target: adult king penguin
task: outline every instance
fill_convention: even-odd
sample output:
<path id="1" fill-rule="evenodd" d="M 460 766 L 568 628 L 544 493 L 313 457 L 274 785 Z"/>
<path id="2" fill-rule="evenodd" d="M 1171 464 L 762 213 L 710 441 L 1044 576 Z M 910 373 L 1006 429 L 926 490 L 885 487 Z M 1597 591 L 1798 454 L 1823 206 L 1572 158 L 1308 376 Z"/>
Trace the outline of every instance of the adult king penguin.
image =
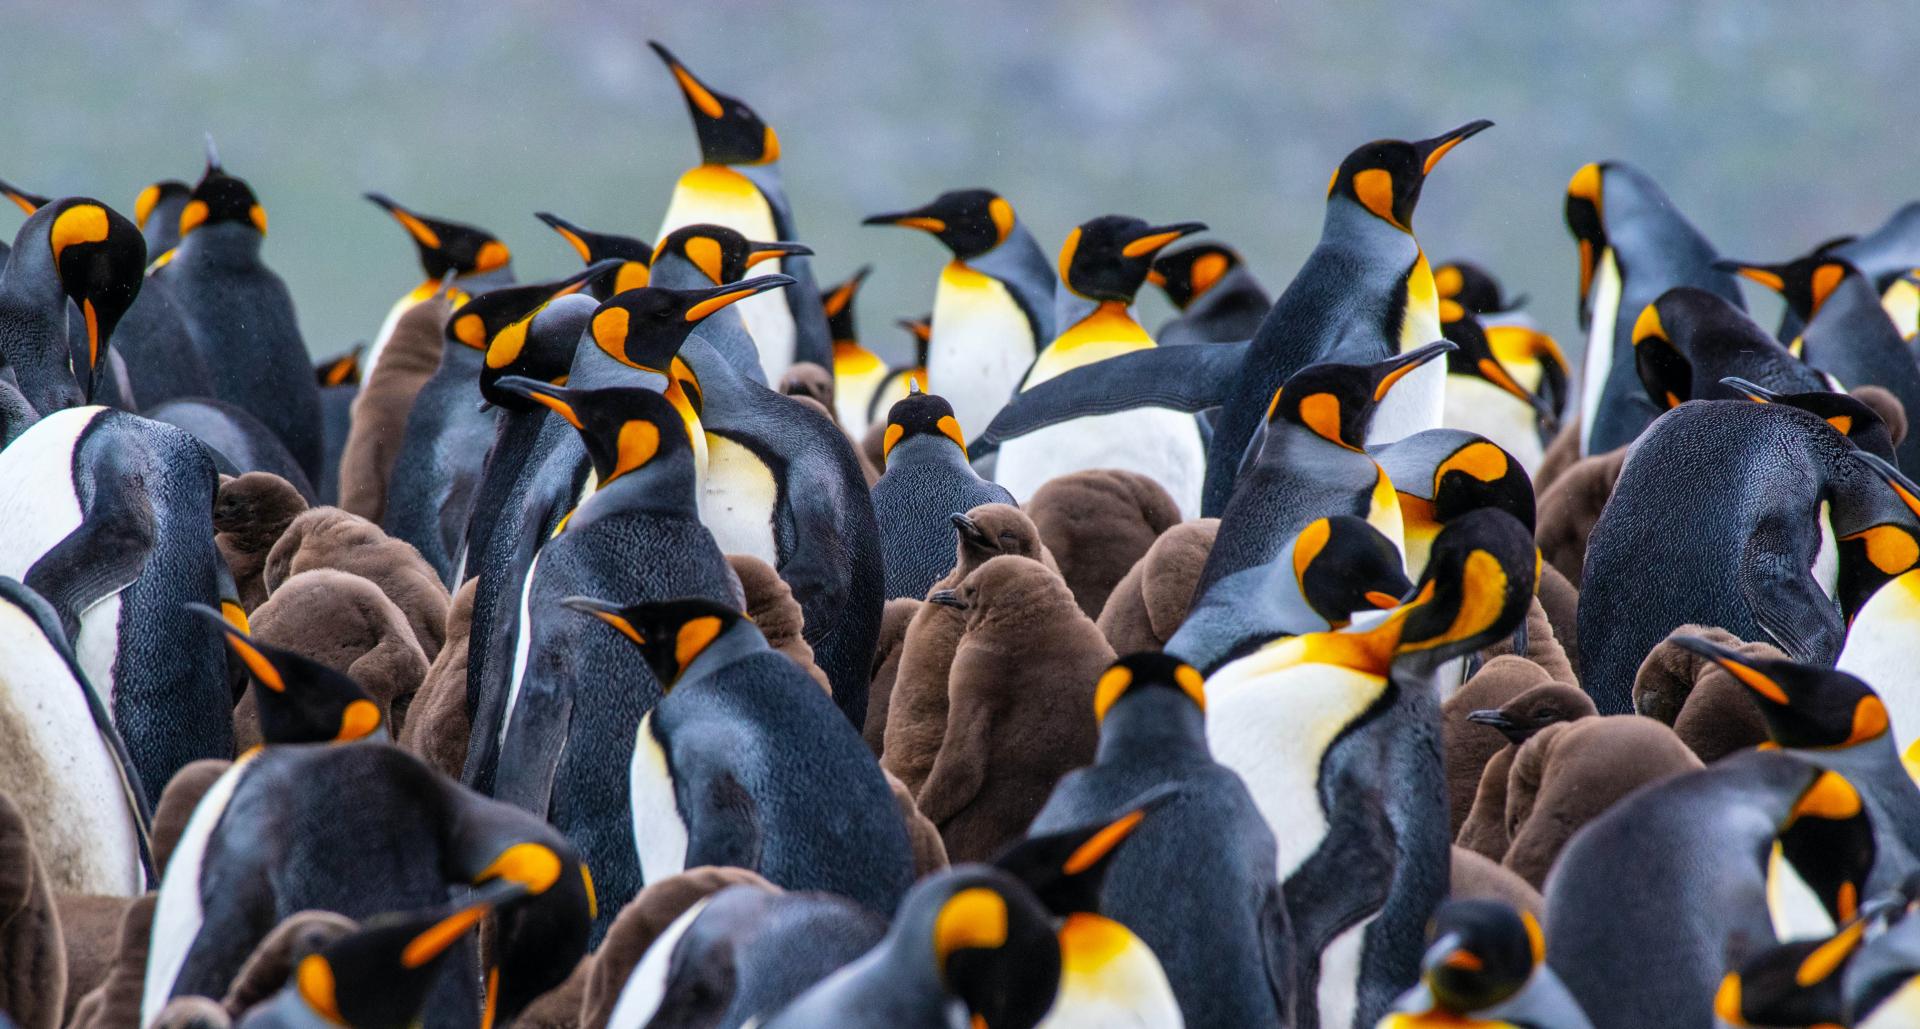
<path id="1" fill-rule="evenodd" d="M 726 285 L 740 280 L 751 268 L 787 256 L 810 256 L 811 250 L 803 245 L 783 242 L 754 242 L 724 225 L 701 223 L 672 230 L 657 244 L 652 258 L 649 283 L 662 288 L 689 289 Z M 751 326 L 737 309 L 718 311 L 701 323 L 698 334 L 722 354 L 742 377 L 763 386 L 779 383 L 778 379 L 766 380 L 760 345 Z"/>
<path id="2" fill-rule="evenodd" d="M 417 213 L 379 192 L 368 192 L 364 197 L 391 215 L 415 243 L 424 280 L 393 303 L 363 363 L 370 377 L 378 372 L 378 362 L 401 316 L 414 306 L 434 296 L 450 281 L 466 293 L 476 294 L 514 282 L 508 247 L 487 229 Z"/>
<path id="3" fill-rule="evenodd" d="M 620 234 L 590 230 L 552 213 L 538 211 L 535 216 L 555 231 L 571 246 L 587 266 L 609 261 L 619 262 L 590 279 L 586 291 L 603 300 L 618 293 L 648 285 L 650 281 L 650 264 L 655 247 L 638 238 Z"/>
<path id="4" fill-rule="evenodd" d="M 135 225 L 97 200 L 68 197 L 39 206 L 20 229 L 0 271 L 0 362 L 9 370 L 22 397 L 38 416 L 86 403 L 96 388 L 114 329 L 141 290 L 146 248 Z M 85 347 L 77 354 L 69 346 L 70 338 Z"/>
<path id="5" fill-rule="evenodd" d="M 1859 450 L 1851 455 L 1885 480 L 1912 518 L 1891 518 L 1838 540 L 1842 552 L 1852 551 L 1854 574 L 1841 579 L 1841 599 L 1848 620 L 1845 643 L 1834 667 L 1856 676 L 1872 685 L 1888 707 L 1897 744 L 1903 750 L 1920 735 L 1920 683 L 1912 673 L 1920 664 L 1920 487 L 1882 457 Z"/>
<path id="6" fill-rule="evenodd" d="M 1162 289 L 1180 314 L 1155 332 L 1156 344 L 1163 346 L 1210 342 L 1235 342 L 1252 338 L 1273 302 L 1247 267 L 1238 252 L 1221 243 L 1203 242 L 1157 256 L 1147 280 Z"/>
<path id="7" fill-rule="evenodd" d="M 920 208 L 870 216 L 863 224 L 900 226 L 928 232 L 949 249 L 953 257 L 940 274 L 926 359 L 926 390 L 949 399 L 961 424 L 982 431 L 1015 391 L 1041 347 L 1054 338 L 1056 276 L 1043 251 L 1005 198 L 985 188 L 948 191 Z"/>
<path id="8" fill-rule="evenodd" d="M 861 286 L 871 272 L 871 265 L 863 266 L 846 280 L 826 290 L 823 295 L 823 305 L 827 316 L 834 349 L 834 408 L 837 420 L 850 437 L 858 440 L 869 428 L 874 396 L 890 371 L 881 357 L 859 343 L 855 312 L 855 299 Z"/>
<path id="9" fill-rule="evenodd" d="M 709 90 L 664 45 L 649 42 L 673 74 L 686 100 L 699 141 L 702 163 L 683 174 L 677 182 L 658 236 L 664 238 L 676 229 L 692 224 L 715 223 L 734 229 L 749 239 L 781 240 L 798 238 L 779 172 L 780 140 L 772 128 L 741 100 Z M 766 381 L 777 384 L 791 364 L 803 361 L 833 368 L 832 344 L 818 288 L 806 254 L 791 253 L 775 258 L 765 273 L 786 273 L 796 280 L 783 296 L 764 296 L 748 300 L 738 311 L 758 345 Z"/>
<path id="10" fill-rule="evenodd" d="M 871 492 L 882 539 L 886 598 L 924 598 L 934 584 L 952 569 L 955 559 L 953 540 L 954 520 L 982 504 L 1014 502 L 1005 488 L 981 479 L 967 461 L 963 433 L 945 399 L 916 391 L 890 409 L 882 442 L 884 473 Z"/>

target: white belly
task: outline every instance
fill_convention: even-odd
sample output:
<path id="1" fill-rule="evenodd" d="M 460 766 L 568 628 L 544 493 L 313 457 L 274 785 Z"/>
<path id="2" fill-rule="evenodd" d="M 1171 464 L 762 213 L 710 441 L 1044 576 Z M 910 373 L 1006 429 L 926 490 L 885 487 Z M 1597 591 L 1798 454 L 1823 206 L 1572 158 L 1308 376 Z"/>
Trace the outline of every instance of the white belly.
<path id="1" fill-rule="evenodd" d="M 836 368 L 834 409 L 836 417 L 844 431 L 855 440 L 861 439 L 870 426 L 868 415 L 875 394 L 887 376 L 887 368 L 875 358 L 871 368 L 857 371 L 843 369 L 838 362 Z M 877 417 L 884 418 L 887 410 L 883 409 L 877 412 Z"/>
<path id="2" fill-rule="evenodd" d="M 1875 593 L 1855 616 L 1836 664 L 1837 669 L 1859 677 L 1877 692 L 1887 708 L 1897 748 L 1903 751 L 1920 733 L 1920 569 L 1898 576 Z"/>
<path id="3" fill-rule="evenodd" d="M 700 899 L 674 920 L 648 947 L 623 986 L 607 1025 L 607 1029 L 642 1029 L 656 1014 L 664 997 L 671 968 L 672 953 L 690 926 L 713 898 L 709 896 Z"/>
<path id="4" fill-rule="evenodd" d="M 236 790 L 251 758 L 245 755 L 212 784 L 196 806 L 170 856 L 157 899 L 152 925 L 140 1024 L 150 1024 L 165 1004 L 203 921 L 200 893 L 201 870 L 209 838 Z"/>
<path id="5" fill-rule="evenodd" d="M 779 488 L 768 466 L 746 447 L 717 435 L 708 434 L 708 465 L 699 505 L 701 519 L 723 554 L 749 554 L 777 568 L 778 550 L 772 526 Z"/>
<path id="6" fill-rule="evenodd" d="M 1833 599 L 1837 593 L 1839 572 L 1837 542 L 1831 519 L 1831 502 L 1822 500 L 1817 519 L 1820 532 L 1820 542 L 1811 571 L 1813 577 L 1828 599 Z"/>
<path id="7" fill-rule="evenodd" d="M 1621 295 L 1622 283 L 1613 251 L 1609 248 L 1603 251 L 1592 289 L 1590 309 L 1592 313 L 1583 362 L 1580 415 L 1582 422 L 1580 432 L 1581 456 L 1590 456 L 1590 442 L 1601 397 L 1612 365 L 1615 327 Z"/>
<path id="8" fill-rule="evenodd" d="M 529 616 L 529 600 L 541 555 L 536 552 L 523 582 L 518 602 L 518 612 L 514 652 L 509 683 L 509 691 L 504 705 L 499 733 L 499 742 L 503 747 L 507 738 L 515 705 L 519 696 L 529 657 L 531 640 Z"/>
<path id="9" fill-rule="evenodd" d="M 1766 886 L 1769 913 L 1776 936 L 1782 942 L 1818 938 L 1832 935 L 1837 927 L 1816 893 L 1784 857 L 1780 845 L 1775 843 L 1769 861 Z"/>
<path id="10" fill-rule="evenodd" d="M 729 188 L 689 188 L 686 180 L 709 181 L 697 171 L 688 174 L 675 189 L 657 239 L 663 239 L 673 231 L 692 224 L 716 224 L 736 230 L 753 242 L 773 242 L 779 239 L 772 212 L 764 197 L 741 177 Z M 747 298 L 734 305 L 759 351 L 760 361 L 769 383 L 776 386 L 793 361 L 796 329 L 783 292 L 777 290 Z M 749 276 L 779 273 L 782 261 L 776 258 L 754 266 Z"/>
<path id="11" fill-rule="evenodd" d="M 55 892 L 136 897 L 144 888 L 139 849 L 138 830 L 112 749 L 95 724 L 82 686 L 27 612 L 8 604 L 0 604 L 0 741 L 0 792 L 10 797 L 24 815 Z"/>
<path id="12" fill-rule="evenodd" d="M 1205 450 L 1194 415 L 1163 408 L 1147 407 L 1113 414 L 1085 417 L 1041 429 L 1001 445 L 994 477 L 1023 505 L 1045 482 L 1062 475 L 1090 469 L 1115 468 L 1142 473 L 1164 486 L 1179 506 L 1183 518 L 1197 518 L 1205 469 Z"/>
<path id="13" fill-rule="evenodd" d="M 1377 406 L 1366 440 L 1367 445 L 1391 443 L 1416 433 L 1440 427 L 1443 422 L 1447 377 L 1444 359 L 1435 358 L 1415 369 L 1396 382 Z"/>
<path id="14" fill-rule="evenodd" d="M 82 511 L 73 483 L 73 457 L 81 435 L 95 418 L 107 410 L 101 406 L 63 409 L 37 422 L 0 453 L 0 481 L 10 485 L 0 491 L 0 574 L 22 580 L 35 562 L 82 523 Z"/>
<path id="15" fill-rule="evenodd" d="M 1095 932 L 1085 953 L 1071 952 L 1063 945 L 1061 982 L 1053 1005 L 1037 1029 L 1102 1029 L 1116 1026 L 1131 1029 L 1183 1029 L 1184 1020 L 1160 962 L 1143 941 L 1117 924 L 1098 916 L 1076 915 L 1072 919 L 1097 919 L 1110 927 Z"/>
<path id="16" fill-rule="evenodd" d="M 1366 926 L 1373 921 L 1374 916 L 1368 916 L 1339 934 L 1322 950 L 1316 990 L 1316 1002 L 1320 1025 L 1326 1029 L 1346 1029 L 1353 1027 L 1357 1008 L 1358 983 Z"/>
<path id="17" fill-rule="evenodd" d="M 1462 375 L 1448 376 L 1442 426 L 1472 432 L 1489 439 L 1520 463 L 1531 479 L 1537 472 L 1545 455 L 1538 427 L 1537 415 L 1532 407 L 1484 380 Z"/>
<path id="18" fill-rule="evenodd" d="M 928 391 L 947 400 L 969 441 L 985 430 L 1013 393 L 1038 350 L 1029 321 L 1004 285 L 988 276 L 975 273 L 966 276 L 943 274 L 936 296 L 928 358 Z"/>
<path id="19" fill-rule="evenodd" d="M 678 808 L 672 775 L 667 756 L 651 729 L 652 711 L 640 722 L 630 766 L 630 791 L 634 837 L 643 883 L 652 883 L 684 871 L 689 839 L 685 821 Z"/>
<path id="20" fill-rule="evenodd" d="M 1920 978 L 1909 980 L 1887 997 L 1863 1020 L 1857 1023 L 1858 1029 L 1907 1029 L 1920 1024 Z"/>

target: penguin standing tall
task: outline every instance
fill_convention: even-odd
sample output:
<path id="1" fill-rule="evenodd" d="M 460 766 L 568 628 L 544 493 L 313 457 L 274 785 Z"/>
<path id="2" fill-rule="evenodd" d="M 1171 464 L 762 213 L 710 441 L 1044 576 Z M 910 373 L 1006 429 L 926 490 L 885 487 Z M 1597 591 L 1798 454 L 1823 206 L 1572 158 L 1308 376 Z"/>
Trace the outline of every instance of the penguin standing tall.
<path id="1" fill-rule="evenodd" d="M 954 255 L 939 276 L 926 359 L 926 390 L 949 399 L 961 424 L 982 431 L 1015 391 L 1041 348 L 1055 336 L 1055 274 L 1043 251 L 1005 198 L 985 188 L 950 191 L 917 209 L 866 217 L 864 225 L 894 225 L 926 231 L 941 241 Z"/>
<path id="2" fill-rule="evenodd" d="M 932 333 L 930 314 L 916 318 L 897 319 L 896 324 L 909 333 L 912 341 L 911 360 L 890 366 L 870 400 L 866 417 L 870 425 L 883 419 L 892 406 L 916 390 L 923 393 L 930 392 L 927 367 Z"/>
<path id="3" fill-rule="evenodd" d="M 223 650 L 217 637 L 183 608 L 184 603 L 218 604 L 224 564 L 214 545 L 212 515 L 218 476 L 205 448 L 182 430 L 123 412 L 92 406 L 60 410 L 37 423 L 0 452 L 0 481 L 30 485 L 0 492 L 0 575 L 18 578 L 48 602 L 73 648 L 80 668 L 112 713 L 149 803 L 157 803 L 161 791 L 178 769 L 197 759 L 232 755 L 233 732 Z"/>
<path id="4" fill-rule="evenodd" d="M 642 879 L 650 884 L 700 865 L 750 868 L 785 890 L 821 890 L 847 896 L 879 913 L 891 915 L 914 878 L 907 834 L 884 775 L 863 740 L 802 668 L 770 648 L 761 632 L 730 603 L 697 597 L 623 605 L 588 597 L 569 597 L 561 603 L 606 623 L 640 648 L 663 696 L 639 721 L 629 763 L 632 824 Z"/>
<path id="5" fill-rule="evenodd" d="M 113 332 L 141 289 L 146 249 L 135 225 L 99 201 L 86 198 L 66 198 L 39 206 L 21 227 L 0 271 L 0 363 L 8 368 L 20 395 L 38 416 L 88 402 L 99 383 Z M 74 352 L 70 339 L 84 349 Z"/>
<path id="6" fill-rule="evenodd" d="M 267 226 L 267 214 L 246 182 L 225 172 L 210 144 L 207 169 L 180 215 L 182 239 L 171 260 L 155 274 L 173 299 L 213 379 L 217 398 L 244 408 L 277 434 L 312 482 L 319 477 L 321 460 L 319 400 L 309 357 L 297 323 L 292 298 L 283 281 L 259 257 Z"/>
<path id="7" fill-rule="evenodd" d="M 701 149 L 701 163 L 679 177 L 658 235 L 663 238 L 677 228 L 710 222 L 732 228 L 751 240 L 788 240 L 798 238 L 778 167 L 782 147 L 775 131 L 741 100 L 709 90 L 664 45 L 649 43 L 672 72 L 687 102 Z M 764 272 L 789 274 L 796 282 L 783 296 L 765 296 L 750 300 L 738 312 L 755 339 L 767 383 L 778 383 L 790 365 L 802 361 L 833 368 L 832 343 L 819 291 L 806 254 L 790 253 L 776 258 Z"/>
<path id="8" fill-rule="evenodd" d="M 513 283 L 510 250 L 490 231 L 470 225 L 420 214 L 377 192 L 368 192 L 364 197 L 393 217 L 415 243 L 424 280 L 392 304 L 363 363 L 370 377 L 378 372 L 379 361 L 402 315 L 415 305 L 429 299 L 446 286 L 448 280 L 470 295 Z"/>
<path id="9" fill-rule="evenodd" d="M 1150 268 L 1153 255 L 1173 240 L 1205 228 L 1197 222 L 1154 227 L 1138 219 L 1111 215 L 1090 220 L 1070 232 L 1060 252 L 1061 290 L 1056 297 L 1056 323 L 1066 326 L 1041 351 L 1019 383 L 1022 393 L 1070 370 L 1136 351 L 1154 348 L 1154 340 L 1133 318 L 1129 307 Z M 1207 448 L 1196 419 L 1181 412 L 1151 407 L 1114 414 L 1098 415 L 1048 426 L 1001 442 L 995 478 L 1023 503 L 1048 481 L 1064 474 L 1095 468 L 1117 468 L 1142 473 L 1164 486 L 1187 518 L 1197 516 Z"/>
<path id="10" fill-rule="evenodd" d="M 1239 774 L 1278 843 L 1278 863 L 1295 943 L 1295 1002 L 1302 1022 L 1341 1028 L 1373 1026 L 1399 992 L 1417 979 L 1425 925 L 1447 890 L 1450 836 L 1434 674 L 1442 665 L 1506 636 L 1524 619 L 1533 591 L 1537 555 L 1526 527 L 1500 511 L 1480 509 L 1455 520 L 1440 534 L 1418 591 L 1391 615 L 1362 627 L 1283 639 L 1221 668 L 1206 680 L 1207 735 L 1217 759 Z"/>
<path id="11" fill-rule="evenodd" d="M 1587 335 L 1579 408 L 1582 456 L 1603 453 L 1631 442 L 1658 413 L 1638 387 L 1630 335 L 1640 311 L 1673 287 L 1690 286 L 1709 291 L 1742 311 L 1745 305 L 1730 275 L 1714 266 L 1718 256 L 1710 242 L 1691 224 L 1653 180 L 1637 168 L 1616 160 L 1585 165 L 1575 172 L 1567 188 L 1564 217 L 1577 245 L 1579 314 Z"/>
<path id="12" fill-rule="evenodd" d="M 834 349 L 834 410 L 842 429 L 856 440 L 868 430 L 874 395 L 890 371 L 881 358 L 859 342 L 854 312 L 857 292 L 871 271 L 871 265 L 862 267 L 846 280 L 823 291 L 823 305 L 827 316 Z"/>
<path id="13" fill-rule="evenodd" d="M 1273 302 L 1246 266 L 1237 251 L 1220 243 L 1204 242 L 1158 255 L 1148 275 L 1148 281 L 1161 288 L 1180 314 L 1155 332 L 1156 344 L 1163 346 L 1210 342 L 1234 342 L 1252 338 Z"/>
<path id="14" fill-rule="evenodd" d="M 963 432 L 944 398 L 916 392 L 891 407 L 882 444 L 886 470 L 872 489 L 873 504 L 882 539 L 886 598 L 924 598 L 931 587 L 952 569 L 955 558 L 952 519 L 986 503 L 1013 504 L 1013 498 L 1004 488 L 981 479 L 967 461 Z"/>

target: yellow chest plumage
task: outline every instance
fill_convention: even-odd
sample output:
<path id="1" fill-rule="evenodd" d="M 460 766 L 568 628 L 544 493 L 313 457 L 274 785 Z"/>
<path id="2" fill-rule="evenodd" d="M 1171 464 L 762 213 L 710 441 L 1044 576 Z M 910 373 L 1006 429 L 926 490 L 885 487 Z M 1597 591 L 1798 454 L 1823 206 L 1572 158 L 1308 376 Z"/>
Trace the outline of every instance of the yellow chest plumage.
<path id="1" fill-rule="evenodd" d="M 1042 350 L 1021 386 L 1024 391 L 1067 371 L 1115 356 L 1156 346 L 1151 335 L 1133 319 L 1126 306 L 1118 302 L 1103 302 L 1092 312 L 1062 333 Z"/>

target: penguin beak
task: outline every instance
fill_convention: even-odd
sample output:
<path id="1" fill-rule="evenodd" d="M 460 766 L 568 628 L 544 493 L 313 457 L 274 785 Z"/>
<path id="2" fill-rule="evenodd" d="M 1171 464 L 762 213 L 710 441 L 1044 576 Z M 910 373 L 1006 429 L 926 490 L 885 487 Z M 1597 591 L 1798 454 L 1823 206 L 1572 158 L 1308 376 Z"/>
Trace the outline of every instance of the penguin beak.
<path id="1" fill-rule="evenodd" d="M 1376 403 L 1382 400 L 1399 380 L 1430 360 L 1458 349 L 1457 345 L 1450 341 L 1438 340 L 1376 364 L 1372 368 L 1377 378 L 1373 396 Z"/>
<path id="2" fill-rule="evenodd" d="M 965 601 L 961 600 L 954 590 L 939 590 L 928 595 L 926 601 L 930 603 L 963 611 L 967 610 L 969 605 Z"/>
<path id="3" fill-rule="evenodd" d="M 966 513 L 955 513 L 950 516 L 950 521 L 958 533 L 972 545 L 984 547 L 990 542 L 974 521 Z"/>
<path id="4" fill-rule="evenodd" d="M 1151 255 L 1179 238 L 1206 230 L 1207 226 L 1199 222 L 1188 222 L 1146 229 L 1144 233 L 1126 244 L 1121 251 L 1125 258 L 1134 259 Z"/>
<path id="5" fill-rule="evenodd" d="M 921 208 L 897 212 L 873 215 L 863 219 L 862 225 L 891 225 L 922 230 L 936 235 L 946 230 L 947 226 L 945 219 L 936 216 L 928 205 Z"/>
<path id="6" fill-rule="evenodd" d="M 764 261 L 785 256 L 809 256 L 814 254 L 811 248 L 802 244 L 785 242 L 755 242 L 749 244 L 749 252 L 745 264 L 749 268 Z"/>
<path id="7" fill-rule="evenodd" d="M 523 376 L 505 376 L 492 383 L 495 387 L 509 393 L 532 401 L 553 410 L 577 429 L 584 429 L 583 424 L 569 401 L 570 392 L 565 388 Z"/>
<path id="8" fill-rule="evenodd" d="M 1731 259 L 1721 259 L 1713 262 L 1712 267 L 1716 270 L 1740 276 L 1776 292 L 1785 292 L 1785 280 L 1778 267 L 1760 264 L 1753 264 Z"/>
<path id="9" fill-rule="evenodd" d="M 1484 709 L 1470 712 L 1466 717 L 1469 722 L 1489 727 L 1505 733 L 1514 728 L 1514 723 L 1509 719 L 1498 709 Z"/>
<path id="10" fill-rule="evenodd" d="M 1727 376 L 1722 378 L 1720 382 L 1743 393 L 1751 400 L 1761 403 L 1767 403 L 1778 402 L 1781 398 L 1781 394 L 1771 390 L 1738 376 Z"/>
<path id="11" fill-rule="evenodd" d="M 0 195 L 17 205 L 25 215 L 30 216 L 43 206 L 49 202 L 49 198 L 27 192 L 11 185 L 0 179 Z"/>
<path id="12" fill-rule="evenodd" d="M 698 323 L 719 310 L 739 301 L 755 295 L 794 284 L 797 280 L 789 276 L 777 274 L 757 277 L 737 283 L 696 291 L 687 291 L 698 300 L 684 313 L 685 320 L 691 323 Z"/>
<path id="13" fill-rule="evenodd" d="M 1857 449 L 1849 452 L 1852 457 L 1867 464 L 1872 471 L 1885 481 L 1907 508 L 1916 516 L 1920 516 L 1920 487 L 1893 465 L 1876 455 L 1866 451 Z"/>
<path id="14" fill-rule="evenodd" d="M 1439 136 L 1413 143 L 1416 154 L 1422 165 L 1422 175 L 1428 175 L 1445 155 L 1458 144 L 1486 129 L 1492 127 L 1494 123 L 1489 120 L 1481 119 L 1466 124 Z"/>
<path id="15" fill-rule="evenodd" d="M 1782 706 L 1791 705 L 1790 697 L 1777 681 L 1756 669 L 1740 655 L 1695 636 L 1679 635 L 1670 638 L 1672 642 L 1684 649 L 1712 661 L 1760 697 Z"/>
<path id="16" fill-rule="evenodd" d="M 432 250 L 438 250 L 442 244 L 439 234 L 420 217 L 384 194 L 376 192 L 364 193 L 365 198 L 383 209 L 399 223 L 420 246 Z"/>
<path id="17" fill-rule="evenodd" d="M 535 217 L 554 230 L 573 247 L 583 262 L 592 262 L 592 249 L 585 237 L 585 230 L 575 224 L 548 212 L 536 212 Z"/>
<path id="18" fill-rule="evenodd" d="M 649 45 L 669 68 L 691 108 L 699 114 L 716 121 L 724 116 L 724 107 L 716 96 L 702 83 L 663 45 L 656 41 L 649 41 Z"/>

